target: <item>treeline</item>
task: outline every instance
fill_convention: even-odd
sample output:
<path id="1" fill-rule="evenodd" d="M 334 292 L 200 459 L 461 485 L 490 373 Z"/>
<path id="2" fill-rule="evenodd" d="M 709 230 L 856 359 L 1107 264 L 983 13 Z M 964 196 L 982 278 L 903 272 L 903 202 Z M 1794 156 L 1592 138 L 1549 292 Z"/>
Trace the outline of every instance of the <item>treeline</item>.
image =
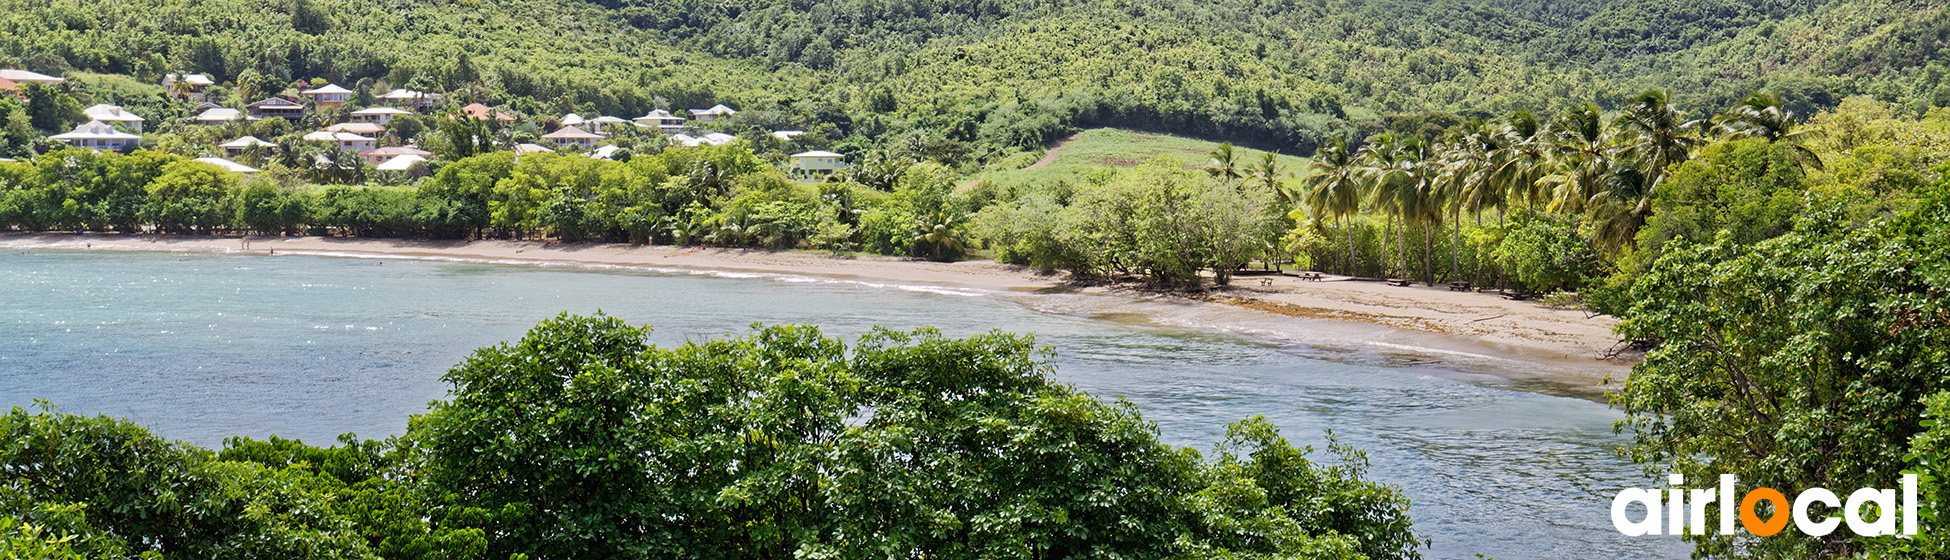
<path id="1" fill-rule="evenodd" d="M 210 165 L 154 151 L 139 150 L 126 155 L 71 149 L 42 155 L 31 162 L 0 163 L 0 228 L 22 231 L 86 231 L 136 233 L 243 233 L 470 239 L 546 237 L 561 240 L 859 251 L 950 260 L 963 257 L 969 247 L 959 222 L 967 210 L 952 191 L 954 176 L 942 166 L 900 160 L 860 166 L 845 182 L 805 183 L 791 181 L 739 144 L 672 150 L 637 156 L 623 162 L 547 153 L 517 157 L 506 151 L 471 156 L 443 166 L 413 187 L 327 186 L 298 182 L 283 185 L 273 177 L 243 178 Z M 301 178 L 274 161 L 265 175 Z"/>
<path id="2" fill-rule="evenodd" d="M 931 331 L 876 331 L 848 344 L 809 327 L 763 327 L 749 336 L 662 348 L 646 344 L 647 331 L 608 317 L 563 317 L 541 323 L 520 340 L 479 350 L 446 374 L 452 394 L 412 420 L 405 435 L 378 442 L 343 435 L 339 447 L 318 447 L 291 440 L 231 438 L 217 451 L 165 441 L 128 422 L 14 408 L 0 423 L 0 556 L 44 559 L 117 558 L 465 559 L 790 558 L 866 559 L 917 553 L 946 558 L 1265 558 L 1390 559 L 1419 557 L 1404 499 L 1396 488 L 1364 480 L 1365 458 L 1336 444 L 1334 462 L 1318 463 L 1259 418 L 1233 423 L 1211 457 L 1165 444 L 1129 404 L 1108 404 L 1051 380 L 1051 367 L 1030 339 L 1001 333 L 951 340 Z"/>

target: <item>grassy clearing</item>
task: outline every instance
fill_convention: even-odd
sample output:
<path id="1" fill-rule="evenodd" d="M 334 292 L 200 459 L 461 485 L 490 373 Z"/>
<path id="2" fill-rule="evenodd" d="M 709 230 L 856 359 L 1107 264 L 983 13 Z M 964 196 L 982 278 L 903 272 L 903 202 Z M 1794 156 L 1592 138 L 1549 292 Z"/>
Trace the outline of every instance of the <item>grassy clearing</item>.
<path id="1" fill-rule="evenodd" d="M 1083 131 L 1074 136 L 1057 151 L 1054 159 L 1043 167 L 1029 168 L 1031 158 L 1011 158 L 977 175 L 975 180 L 1010 186 L 1049 184 L 1079 180 L 1091 173 L 1111 168 L 1129 168 L 1138 166 L 1160 155 L 1176 158 L 1188 168 L 1199 169 L 1204 167 L 1210 158 L 1209 154 L 1219 147 L 1219 143 L 1188 138 L 1118 129 L 1103 128 Z M 1277 155 L 1283 170 L 1292 176 L 1304 173 L 1308 158 L 1286 155 Z M 1256 165 L 1263 151 L 1237 148 L 1238 157 L 1241 167 Z"/>

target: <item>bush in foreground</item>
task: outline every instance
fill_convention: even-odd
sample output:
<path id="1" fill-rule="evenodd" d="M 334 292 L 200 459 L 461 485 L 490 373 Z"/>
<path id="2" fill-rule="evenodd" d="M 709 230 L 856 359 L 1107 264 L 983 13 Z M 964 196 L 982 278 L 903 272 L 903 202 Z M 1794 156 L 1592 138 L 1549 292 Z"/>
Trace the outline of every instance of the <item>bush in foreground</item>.
<path id="1" fill-rule="evenodd" d="M 661 348 L 646 343 L 647 330 L 607 317 L 562 317 L 540 324 L 519 341 L 482 349 L 447 374 L 453 397 L 413 420 L 405 437 L 321 449 L 286 440 L 230 440 L 221 454 L 164 442 L 127 423 L 19 410 L 0 418 L 0 434 L 25 443 L 0 449 L 0 517 L 41 532 L 1 542 L 88 548 L 113 553 L 155 551 L 164 557 L 599 558 L 1108 558 L 1412 558 L 1417 554 L 1404 499 L 1394 488 L 1362 480 L 1365 465 L 1357 452 L 1341 449 L 1338 465 L 1315 464 L 1261 418 L 1232 425 L 1215 458 L 1159 443 L 1154 428 L 1127 403 L 1106 404 L 1050 379 L 1051 366 L 1029 338 L 1000 334 L 950 340 L 933 331 L 875 331 L 849 345 L 809 327 L 766 327 L 747 337 Z M 47 522 L 49 509 L 67 508 L 63 523 Z"/>

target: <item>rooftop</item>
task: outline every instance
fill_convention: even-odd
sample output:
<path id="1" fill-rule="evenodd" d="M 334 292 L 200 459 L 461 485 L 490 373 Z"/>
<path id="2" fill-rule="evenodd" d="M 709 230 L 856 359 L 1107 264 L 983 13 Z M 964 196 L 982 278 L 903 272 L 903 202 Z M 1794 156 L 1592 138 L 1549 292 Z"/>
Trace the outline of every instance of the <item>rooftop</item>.
<path id="1" fill-rule="evenodd" d="M 70 132 L 49 137 L 56 140 L 81 140 L 94 139 L 99 140 L 110 139 L 139 140 L 142 136 L 123 132 L 99 120 L 93 120 L 81 125 Z"/>

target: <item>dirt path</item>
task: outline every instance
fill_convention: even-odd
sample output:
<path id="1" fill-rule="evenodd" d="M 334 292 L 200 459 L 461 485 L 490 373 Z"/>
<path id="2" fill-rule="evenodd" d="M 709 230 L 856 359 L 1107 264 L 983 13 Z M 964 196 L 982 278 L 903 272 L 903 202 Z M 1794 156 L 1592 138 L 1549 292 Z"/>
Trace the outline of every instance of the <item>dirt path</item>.
<path id="1" fill-rule="evenodd" d="M 1025 168 L 1026 169 L 1038 169 L 1052 164 L 1063 147 L 1076 138 L 1076 134 L 1057 141 L 1049 148 L 1041 159 Z"/>

